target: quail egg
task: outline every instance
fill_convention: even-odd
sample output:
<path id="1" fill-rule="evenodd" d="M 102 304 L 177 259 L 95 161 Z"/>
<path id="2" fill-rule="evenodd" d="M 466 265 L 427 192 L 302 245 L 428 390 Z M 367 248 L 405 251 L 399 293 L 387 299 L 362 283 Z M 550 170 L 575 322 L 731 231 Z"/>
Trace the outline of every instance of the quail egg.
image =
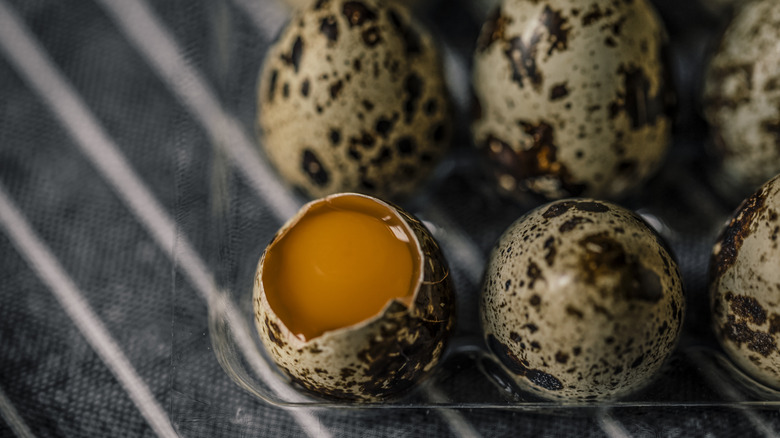
<path id="1" fill-rule="evenodd" d="M 780 387 L 780 302 L 780 175 L 768 182 L 742 203 L 714 245 L 710 268 L 710 295 L 712 306 L 714 330 L 721 344 L 733 361 L 755 379 L 776 388 Z"/>
<path id="2" fill-rule="evenodd" d="M 451 135 L 451 107 L 438 50 L 430 33 L 414 20 L 404 6 L 379 0 L 318 0 L 296 14 L 268 53 L 261 74 L 258 91 L 258 118 L 265 155 L 285 181 L 312 197 L 347 191 L 359 192 L 392 199 L 409 194 L 422 183 L 449 146 Z"/>
<path id="3" fill-rule="evenodd" d="M 378 199 L 358 194 L 336 194 L 307 204 L 281 228 L 262 255 L 255 275 L 254 294 L 255 323 L 261 340 L 268 354 L 293 382 L 314 393 L 327 398 L 360 401 L 375 401 L 403 394 L 428 375 L 442 356 L 454 324 L 454 295 L 446 262 L 437 244 L 421 222 L 402 210 Z"/>
<path id="4" fill-rule="evenodd" d="M 500 364 L 520 387 L 547 398 L 571 401 L 603 400 L 622 396 L 643 386 L 672 352 L 681 330 L 685 306 L 680 273 L 672 255 L 654 231 L 637 215 L 617 205 L 588 199 L 570 199 L 553 202 L 535 209 L 511 225 L 501 237 L 491 253 L 481 292 L 481 320 L 487 345 Z"/>
<path id="5" fill-rule="evenodd" d="M 648 1 L 504 0 L 483 26 L 475 54 L 472 81 L 475 97 L 475 112 L 472 130 L 475 144 L 488 158 L 500 189 L 508 193 L 534 192 L 553 199 L 571 196 L 591 196 L 599 198 L 618 198 L 640 185 L 658 169 L 670 142 L 671 119 L 669 113 L 674 100 L 664 53 L 667 38 L 663 25 Z"/>
<path id="6" fill-rule="evenodd" d="M 727 184 L 745 188 L 747 193 L 752 193 L 755 189 L 780 171 L 780 9 L 776 0 L 758 0 L 744 5 L 734 17 L 723 36 L 719 47 L 711 60 L 705 77 L 704 112 L 711 129 L 714 142 L 714 154 L 719 161 L 723 178 Z"/>

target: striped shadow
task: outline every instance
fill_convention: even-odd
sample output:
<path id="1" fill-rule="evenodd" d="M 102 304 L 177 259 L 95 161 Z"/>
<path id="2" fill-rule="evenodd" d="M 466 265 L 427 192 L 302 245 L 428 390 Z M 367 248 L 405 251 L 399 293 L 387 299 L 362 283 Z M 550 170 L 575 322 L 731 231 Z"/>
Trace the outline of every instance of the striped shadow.
<path id="1" fill-rule="evenodd" d="M 167 255 L 178 264 L 186 278 L 207 303 L 217 303 L 223 301 L 205 264 L 196 253 L 186 237 L 178 234 L 174 223 L 128 163 L 118 147 L 106 133 L 73 88 L 62 76 L 20 20 L 4 3 L 0 0 L 0 46 L 20 75 L 49 107 L 84 154 Z M 128 379 L 130 395 L 141 401 L 147 401 L 138 385 L 145 388 L 116 343 L 92 345 L 100 355 L 104 348 L 111 354 L 104 357 L 113 373 Z M 274 391 L 289 399 L 299 395 L 280 381 L 265 361 L 247 351 L 246 356 L 254 370 Z M 294 409 L 291 413 L 304 431 L 311 437 L 329 437 L 328 433 L 311 413 Z M 233 328 L 240 346 L 254 345 L 248 327 L 237 323 Z M 226 303 L 225 314 L 229 321 L 240 321 L 239 314 L 233 303 Z M 103 325 L 92 312 L 86 312 L 92 316 L 91 324 L 106 333 Z M 59 266 L 49 251 L 38 251 L 37 255 L 48 255 L 49 266 Z M 155 401 L 153 405 L 136 403 L 146 417 L 149 406 L 157 406 Z M 74 285 L 66 297 L 80 297 Z M 88 304 L 81 297 L 76 309 L 83 310 Z M 160 421 L 155 415 L 147 418 L 154 425 Z M 163 428 L 160 436 L 171 436 Z M 170 429 L 170 421 L 166 416 L 165 421 Z"/>
<path id="2" fill-rule="evenodd" d="M 4 419 L 16 436 L 20 438 L 34 438 L 33 434 L 10 400 L 1 388 L 0 391 L 0 416 Z"/>
<path id="3" fill-rule="evenodd" d="M 38 237 L 7 194 L 5 188 L 0 185 L 0 223 L 11 241 L 33 270 L 52 292 L 59 303 L 88 342 L 116 378 L 157 435 L 166 438 L 174 438 L 178 436 L 174 430 L 167 415 L 154 397 L 149 388 L 139 376 L 105 326 L 91 308 L 75 284 L 46 245 Z M 6 5 L 0 4 L 0 40 L 6 40 L 4 33 L 8 28 Z M 23 424 L 18 422 L 10 421 L 11 426 Z M 0 398 L 0 408 L 4 404 Z M 13 428 L 17 432 L 24 429 Z"/>
<path id="4" fill-rule="evenodd" d="M 438 206 L 434 205 L 427 208 L 427 218 L 447 232 L 434 233 L 443 246 L 448 249 L 447 253 L 452 262 L 462 271 L 473 284 L 479 285 L 485 261 L 479 248 Z M 261 38 L 268 42 L 272 40 L 281 28 L 280 22 L 268 18 L 284 15 L 279 5 L 272 2 L 260 2 L 249 0 L 230 0 L 247 15 Z M 606 435 L 612 438 L 622 438 L 631 436 L 624 426 L 606 410 L 599 410 L 595 419 Z M 756 429 L 765 435 L 769 431 L 773 432 L 771 427 L 750 409 L 740 409 Z M 462 59 L 458 59 L 450 47 L 445 46 L 445 60 L 448 70 L 462 70 L 465 63 Z M 448 79 L 455 84 L 454 90 L 457 94 L 458 102 L 462 104 L 468 100 L 458 93 L 467 87 L 468 77 L 461 76 Z M 736 391 L 721 380 L 710 380 L 724 394 L 731 394 Z M 700 194 L 707 194 L 707 208 L 714 210 L 710 193 L 695 181 L 692 181 Z M 434 400 L 436 396 L 429 396 L 429 399 Z"/>
<path id="5" fill-rule="evenodd" d="M 695 351 L 686 353 L 687 358 L 696 365 L 699 372 L 712 387 L 728 400 L 736 402 L 745 401 L 744 396 L 736 389 L 726 382 L 716 366 L 707 358 L 700 353 Z M 747 418 L 750 425 L 762 436 L 768 438 L 774 438 L 780 436 L 771 424 L 759 415 L 757 411 L 749 407 L 741 406 L 734 408 L 738 410 Z"/>
<path id="6" fill-rule="evenodd" d="M 244 132 L 239 122 L 224 110 L 214 92 L 200 74 L 187 63 L 172 37 L 144 1 L 97 0 L 147 60 L 157 73 L 185 106 L 200 122 L 206 129 L 213 144 L 218 145 L 226 151 L 234 164 L 255 190 L 259 197 L 270 204 L 280 222 L 285 221 L 295 213 L 301 204 L 286 187 L 277 181 L 267 164 L 259 158 L 255 145 Z M 481 436 L 456 410 L 449 410 L 443 416 L 456 436 L 463 438 Z"/>

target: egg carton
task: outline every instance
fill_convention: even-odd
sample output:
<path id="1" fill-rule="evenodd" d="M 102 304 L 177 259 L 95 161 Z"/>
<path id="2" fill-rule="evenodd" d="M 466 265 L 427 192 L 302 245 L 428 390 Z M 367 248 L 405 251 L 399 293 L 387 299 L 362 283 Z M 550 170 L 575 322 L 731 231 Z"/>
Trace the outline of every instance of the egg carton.
<path id="1" fill-rule="evenodd" d="M 726 357 L 712 333 L 707 282 L 709 260 L 716 237 L 747 192 L 722 184 L 723 178 L 708 152 L 708 129 L 699 112 L 703 68 L 728 17 L 722 2 L 707 12 L 705 2 L 682 5 L 668 0 L 654 1 L 670 33 L 673 75 L 678 89 L 678 108 L 673 145 L 661 171 L 640 190 L 618 203 L 636 212 L 663 237 L 677 258 L 685 287 L 687 309 L 681 338 L 671 357 L 644 388 L 617 400 L 580 403 L 545 400 L 516 386 L 490 353 L 482 336 L 478 314 L 479 294 L 487 256 L 505 228 L 541 202 L 531 197 L 509 198 L 498 195 L 469 140 L 469 67 L 486 4 L 462 0 L 446 7 L 437 7 L 434 0 L 418 7 L 422 18 L 441 40 L 458 120 L 453 149 L 423 189 L 400 204 L 423 221 L 438 240 L 448 260 L 458 300 L 457 327 L 446 353 L 432 375 L 402 397 L 376 403 L 352 403 L 319 398 L 293 385 L 266 354 L 255 332 L 251 297 L 254 268 L 264 248 L 279 226 L 306 200 L 282 187 L 270 195 L 252 184 L 235 183 L 236 176 L 226 170 L 211 196 L 224 206 L 209 219 L 214 225 L 213 246 L 222 250 L 219 286 L 225 292 L 220 299 L 210 301 L 208 327 L 212 348 L 225 372 L 240 388 L 263 402 L 282 407 L 334 407 L 364 409 L 401 408 L 495 408 L 555 412 L 627 407 L 714 406 L 772 409 L 780 408 L 780 393 L 748 377 Z M 231 53 L 219 59 L 216 81 L 222 84 L 223 99 L 247 128 L 255 126 L 254 99 L 257 75 L 265 52 L 287 16 L 283 6 L 270 2 L 257 2 L 254 13 L 230 19 L 229 31 L 223 25 L 215 35 Z M 250 239 L 235 239 L 235 230 L 249 231 Z M 229 5 L 223 12 L 241 15 Z M 257 169 L 269 171 L 265 163 L 258 163 Z"/>
<path id="2" fill-rule="evenodd" d="M 516 386 L 495 360 L 481 337 L 477 312 L 480 271 L 491 245 L 464 238 L 467 232 L 437 205 L 413 210 L 433 231 L 450 262 L 458 300 L 457 329 L 445 356 L 430 377 L 405 396 L 379 403 L 349 403 L 317 398 L 291 383 L 265 353 L 255 332 L 251 298 L 251 285 L 234 299 L 241 304 L 230 311 L 228 301 L 210 306 L 209 330 L 214 351 L 227 374 L 243 389 L 270 404 L 288 407 L 426 407 L 495 408 L 553 410 L 562 407 L 580 409 L 652 406 L 742 406 L 766 409 L 780 407 L 780 392 L 760 384 L 737 368 L 722 352 L 710 330 L 709 306 L 706 288 L 706 273 L 711 247 L 720 228 L 731 214 L 723 204 L 692 203 L 690 197 L 702 197 L 710 192 L 694 178 L 685 180 L 689 192 L 682 196 L 676 188 L 678 181 L 667 181 L 665 172 L 649 186 L 669 196 L 681 196 L 679 200 L 689 207 L 702 207 L 699 212 L 684 216 L 689 227 L 700 227 L 699 231 L 681 232 L 678 223 L 664 211 L 648 202 L 636 210 L 668 241 L 675 252 L 685 254 L 680 260 L 680 267 L 686 283 L 687 312 L 681 338 L 672 356 L 652 380 L 643 389 L 614 401 L 575 403 L 545 400 Z M 516 205 L 503 205 L 504 200 L 492 199 L 498 202 L 486 214 L 495 209 L 517 209 Z M 462 175 L 449 175 L 443 179 L 442 188 L 460 179 Z M 499 223 L 511 222 L 515 215 L 508 213 Z M 243 270 L 252 278 L 255 263 Z M 491 235 L 504 230 L 498 224 Z M 263 249 L 258 247 L 251 254 L 259 254 Z M 477 186 L 481 191 L 489 186 Z M 484 242 L 494 240 L 485 236 Z"/>

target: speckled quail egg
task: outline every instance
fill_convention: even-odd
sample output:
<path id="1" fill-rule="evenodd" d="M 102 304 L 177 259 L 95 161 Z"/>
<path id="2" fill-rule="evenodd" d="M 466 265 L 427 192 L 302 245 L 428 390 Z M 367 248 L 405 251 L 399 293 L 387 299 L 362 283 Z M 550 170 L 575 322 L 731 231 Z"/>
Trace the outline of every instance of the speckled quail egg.
<path id="1" fill-rule="evenodd" d="M 448 147 L 451 136 L 451 107 L 438 51 L 431 36 L 402 5 L 375 0 L 318 0 L 295 15 L 267 55 L 262 71 L 258 91 L 258 117 L 263 147 L 268 159 L 288 183 L 313 197 L 347 191 L 359 192 L 391 199 L 407 195 L 421 184 Z"/>
<path id="2" fill-rule="evenodd" d="M 637 215 L 617 205 L 588 199 L 570 199 L 553 202 L 535 209 L 511 225 L 501 237 L 491 253 L 481 292 L 481 320 L 488 348 L 519 387 L 547 398 L 574 401 L 604 400 L 622 396 L 643 386 L 672 352 L 681 330 L 685 306 L 680 274 L 672 255 L 652 229 Z"/>
<path id="3" fill-rule="evenodd" d="M 293 381 L 313 393 L 328 398 L 359 401 L 377 401 L 405 393 L 430 373 L 442 356 L 454 324 L 454 295 L 446 262 L 437 244 L 421 222 L 402 210 L 375 198 L 357 194 L 336 194 L 307 204 L 281 228 L 264 252 L 259 262 L 254 283 L 254 305 L 256 326 L 267 353 Z"/>
<path id="4" fill-rule="evenodd" d="M 734 362 L 754 378 L 776 388 L 780 388 L 780 292 L 780 175 L 764 185 L 739 207 L 714 246 L 710 267 L 710 291 L 715 332 L 722 346 Z"/>
<path id="5" fill-rule="evenodd" d="M 542 1 L 504 0 L 483 26 L 475 54 L 472 81 L 475 94 L 475 117 L 472 128 L 475 145 L 488 156 L 500 189 L 508 193 L 534 192 L 554 199 L 570 196 L 590 196 L 600 198 L 618 198 L 640 185 L 659 167 L 670 142 L 671 119 L 669 115 L 674 99 L 664 54 L 667 37 L 661 22 L 648 1 L 591 0 L 548 0 Z"/>
<path id="6" fill-rule="evenodd" d="M 715 148 L 714 153 L 721 163 L 722 175 L 726 183 L 746 188 L 749 193 L 780 171 L 780 9 L 776 0 L 759 0 L 745 4 L 735 16 L 723 35 L 720 45 L 710 62 L 705 78 L 704 105 L 705 116 L 711 127 Z"/>

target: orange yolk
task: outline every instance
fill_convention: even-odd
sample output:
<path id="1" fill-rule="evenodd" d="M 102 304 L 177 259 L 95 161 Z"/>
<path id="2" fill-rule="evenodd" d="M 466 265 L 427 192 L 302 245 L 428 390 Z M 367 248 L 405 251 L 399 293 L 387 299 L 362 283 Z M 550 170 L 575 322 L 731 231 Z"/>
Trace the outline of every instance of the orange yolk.
<path id="1" fill-rule="evenodd" d="M 409 304 L 419 275 L 420 261 L 413 238 L 405 225 L 392 210 L 368 198 L 350 195 L 333 198 L 313 207 L 269 249 L 264 263 L 262 279 L 269 304 L 280 319 L 294 334 L 305 339 L 310 339 L 328 331 L 356 324 L 378 314 L 391 299 L 398 298 Z"/>

